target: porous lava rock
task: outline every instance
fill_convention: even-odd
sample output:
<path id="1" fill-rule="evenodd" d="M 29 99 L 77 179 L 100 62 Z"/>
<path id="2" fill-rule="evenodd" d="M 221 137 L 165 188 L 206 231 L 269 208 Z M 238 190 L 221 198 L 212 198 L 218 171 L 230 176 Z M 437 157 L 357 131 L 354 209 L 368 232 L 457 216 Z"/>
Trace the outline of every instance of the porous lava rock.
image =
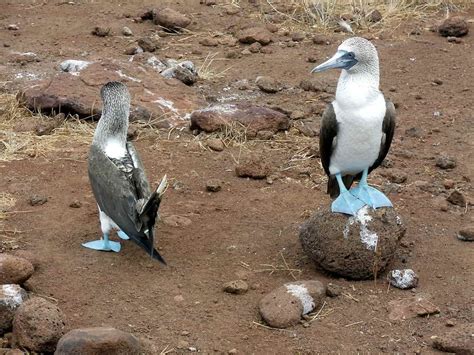
<path id="1" fill-rule="evenodd" d="M 286 328 L 298 324 L 302 316 L 307 314 L 319 307 L 325 297 L 326 290 L 324 285 L 320 281 L 314 280 L 301 281 L 288 283 L 272 291 L 263 297 L 259 303 L 259 312 L 265 322 L 272 327 L 281 328 Z"/>
<path id="2" fill-rule="evenodd" d="M 1 285 L 0 292 L 0 335 L 6 332 L 11 328 L 15 310 L 28 298 L 27 292 L 18 285 L 12 284 Z"/>
<path id="3" fill-rule="evenodd" d="M 288 130 L 290 123 L 289 118 L 284 114 L 275 110 L 266 107 L 250 105 L 245 103 L 237 104 L 220 104 L 192 112 L 191 117 L 191 124 L 190 129 L 204 131 L 209 133 L 217 131 L 224 130 L 233 124 L 237 123 L 246 128 L 248 133 L 252 132 L 256 133 L 260 131 L 270 131 L 274 133 L 280 130 Z"/>
<path id="4" fill-rule="evenodd" d="M 58 343 L 54 355 L 99 355 L 103 354 L 126 355 L 137 355 L 142 354 L 142 349 L 139 340 L 131 334 L 114 328 L 106 327 L 96 327 L 92 328 L 74 329 L 63 336 Z"/>
<path id="5" fill-rule="evenodd" d="M 15 313 L 13 321 L 13 334 L 20 346 L 29 350 L 41 353 L 49 353 L 55 351 L 58 340 L 63 336 L 65 326 L 64 315 L 58 307 L 52 303 L 42 298 L 36 297 L 28 300 L 19 306 Z"/>
<path id="6" fill-rule="evenodd" d="M 187 27 L 191 23 L 191 19 L 187 16 L 171 8 L 165 7 L 166 8 L 156 9 L 152 11 L 153 21 L 155 24 L 163 27 L 168 30 L 179 30 Z"/>
<path id="7" fill-rule="evenodd" d="M 299 236 L 304 251 L 318 266 L 327 271 L 346 278 L 359 280 L 376 277 L 385 268 L 392 258 L 400 240 L 405 235 L 405 228 L 399 216 L 393 208 L 381 208 L 374 210 L 366 206 L 359 210 L 356 216 L 351 216 L 332 212 L 328 209 L 318 211 L 302 225 Z"/>
<path id="8" fill-rule="evenodd" d="M 239 42 L 247 44 L 251 44 L 257 42 L 263 45 L 268 45 L 272 40 L 271 34 L 266 28 L 262 27 L 253 27 L 242 30 L 237 36 Z"/>
<path id="9" fill-rule="evenodd" d="M 453 16 L 444 20 L 438 28 L 439 34 L 445 37 L 461 37 L 467 35 L 469 31 L 469 27 L 467 22 L 464 17 L 460 16 Z"/>
<path id="10" fill-rule="evenodd" d="M 21 257 L 15 256 L 8 254 L 0 254 L 0 284 L 21 284 L 28 280 L 33 273 L 34 272 L 34 268 L 31 262 Z"/>

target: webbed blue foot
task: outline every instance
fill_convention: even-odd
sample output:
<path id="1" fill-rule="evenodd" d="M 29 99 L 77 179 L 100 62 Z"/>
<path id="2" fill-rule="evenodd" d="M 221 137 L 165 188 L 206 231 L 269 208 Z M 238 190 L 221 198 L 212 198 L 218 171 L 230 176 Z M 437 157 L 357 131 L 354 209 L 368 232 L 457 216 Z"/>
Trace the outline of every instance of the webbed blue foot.
<path id="1" fill-rule="evenodd" d="M 123 240 L 129 240 L 130 238 L 126 233 L 120 230 L 117 233 L 118 237 L 122 239 Z"/>
<path id="2" fill-rule="evenodd" d="M 350 190 L 350 193 L 355 197 L 362 201 L 369 206 L 373 208 L 387 207 L 391 207 L 393 206 L 389 199 L 381 192 L 376 189 L 367 185 L 367 168 L 363 173 L 362 177 L 358 185 Z"/>
<path id="3" fill-rule="evenodd" d="M 106 251 L 110 251 L 119 252 L 121 248 L 121 247 L 120 243 L 108 240 L 108 235 L 104 235 L 103 239 L 98 240 L 84 243 L 82 245 L 87 248 L 95 250 Z"/>
<path id="4" fill-rule="evenodd" d="M 347 189 L 339 195 L 333 202 L 331 206 L 332 212 L 336 212 L 351 215 L 356 215 L 358 210 L 365 205 L 362 201 L 353 196 Z"/>
<path id="5" fill-rule="evenodd" d="M 343 182 L 340 174 L 336 174 L 336 178 L 339 186 L 340 191 L 340 195 L 333 202 L 331 206 L 331 211 L 334 212 L 342 213 L 350 215 L 356 215 L 358 210 L 366 204 L 360 200 L 355 197 L 348 191 Z"/>

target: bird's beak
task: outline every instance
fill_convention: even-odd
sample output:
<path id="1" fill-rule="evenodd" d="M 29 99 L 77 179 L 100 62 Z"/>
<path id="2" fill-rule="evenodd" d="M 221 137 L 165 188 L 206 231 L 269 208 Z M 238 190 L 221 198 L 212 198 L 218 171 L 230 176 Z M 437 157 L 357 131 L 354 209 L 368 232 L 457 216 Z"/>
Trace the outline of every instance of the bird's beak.
<path id="1" fill-rule="evenodd" d="M 327 61 L 323 63 L 312 69 L 311 73 L 321 72 L 330 69 L 338 69 L 336 68 L 345 69 L 349 69 L 357 63 L 357 61 L 349 52 L 342 50 L 338 50 L 334 56 Z"/>

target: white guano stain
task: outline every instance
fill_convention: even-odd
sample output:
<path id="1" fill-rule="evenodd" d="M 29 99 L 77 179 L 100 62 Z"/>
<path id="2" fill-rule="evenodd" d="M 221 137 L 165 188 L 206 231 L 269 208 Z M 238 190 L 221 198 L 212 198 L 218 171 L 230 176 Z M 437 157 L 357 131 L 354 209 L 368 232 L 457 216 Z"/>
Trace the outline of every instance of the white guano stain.
<path id="1" fill-rule="evenodd" d="M 4 284 L 6 285 L 2 285 L 2 292 L 4 296 L 3 298 L 3 302 L 8 308 L 12 309 L 12 310 L 17 308 L 25 299 L 23 297 L 22 292 L 20 292 L 23 290 L 16 285 L 12 284 Z"/>
<path id="2" fill-rule="evenodd" d="M 120 76 L 120 77 L 128 79 L 135 82 L 141 82 L 141 80 L 127 75 L 122 72 L 122 70 L 119 70 L 115 72 Z"/>
<path id="3" fill-rule="evenodd" d="M 286 284 L 287 292 L 299 299 L 303 306 L 303 315 L 310 313 L 314 308 L 315 304 L 314 300 L 309 293 L 307 289 L 307 288 L 302 285 L 294 284 Z"/>
<path id="4" fill-rule="evenodd" d="M 401 270 L 397 269 L 396 270 L 392 270 L 390 274 L 391 284 L 399 288 L 404 289 L 412 287 L 415 285 L 417 276 L 415 272 L 411 269 L 405 269 Z"/>
<path id="5" fill-rule="evenodd" d="M 350 217 L 344 228 L 343 232 L 343 236 L 347 239 L 349 235 L 350 227 L 352 225 L 357 221 L 360 226 L 360 236 L 361 242 L 365 244 L 368 250 L 375 251 L 378 241 L 378 236 L 376 233 L 369 230 L 367 224 L 373 219 L 369 214 L 369 206 L 365 206 L 359 210 L 356 216 Z"/>

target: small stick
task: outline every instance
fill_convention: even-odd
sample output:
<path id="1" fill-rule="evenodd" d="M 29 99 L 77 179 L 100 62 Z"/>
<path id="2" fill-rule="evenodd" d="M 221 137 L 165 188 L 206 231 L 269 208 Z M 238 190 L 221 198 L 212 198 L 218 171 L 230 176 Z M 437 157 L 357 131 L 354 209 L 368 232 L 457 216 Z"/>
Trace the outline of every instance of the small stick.
<path id="1" fill-rule="evenodd" d="M 342 293 L 343 296 L 344 294 L 344 296 L 357 302 L 360 302 L 360 300 L 359 300 L 350 294 Z"/>
<path id="2" fill-rule="evenodd" d="M 356 322 L 345 325 L 345 327 L 348 327 L 364 323 L 364 321 L 359 321 L 357 322 Z"/>
<path id="3" fill-rule="evenodd" d="M 309 322 L 311 323 L 312 322 L 317 318 L 324 308 L 326 304 L 326 302 L 325 300 L 319 311 L 314 315 Z"/>

